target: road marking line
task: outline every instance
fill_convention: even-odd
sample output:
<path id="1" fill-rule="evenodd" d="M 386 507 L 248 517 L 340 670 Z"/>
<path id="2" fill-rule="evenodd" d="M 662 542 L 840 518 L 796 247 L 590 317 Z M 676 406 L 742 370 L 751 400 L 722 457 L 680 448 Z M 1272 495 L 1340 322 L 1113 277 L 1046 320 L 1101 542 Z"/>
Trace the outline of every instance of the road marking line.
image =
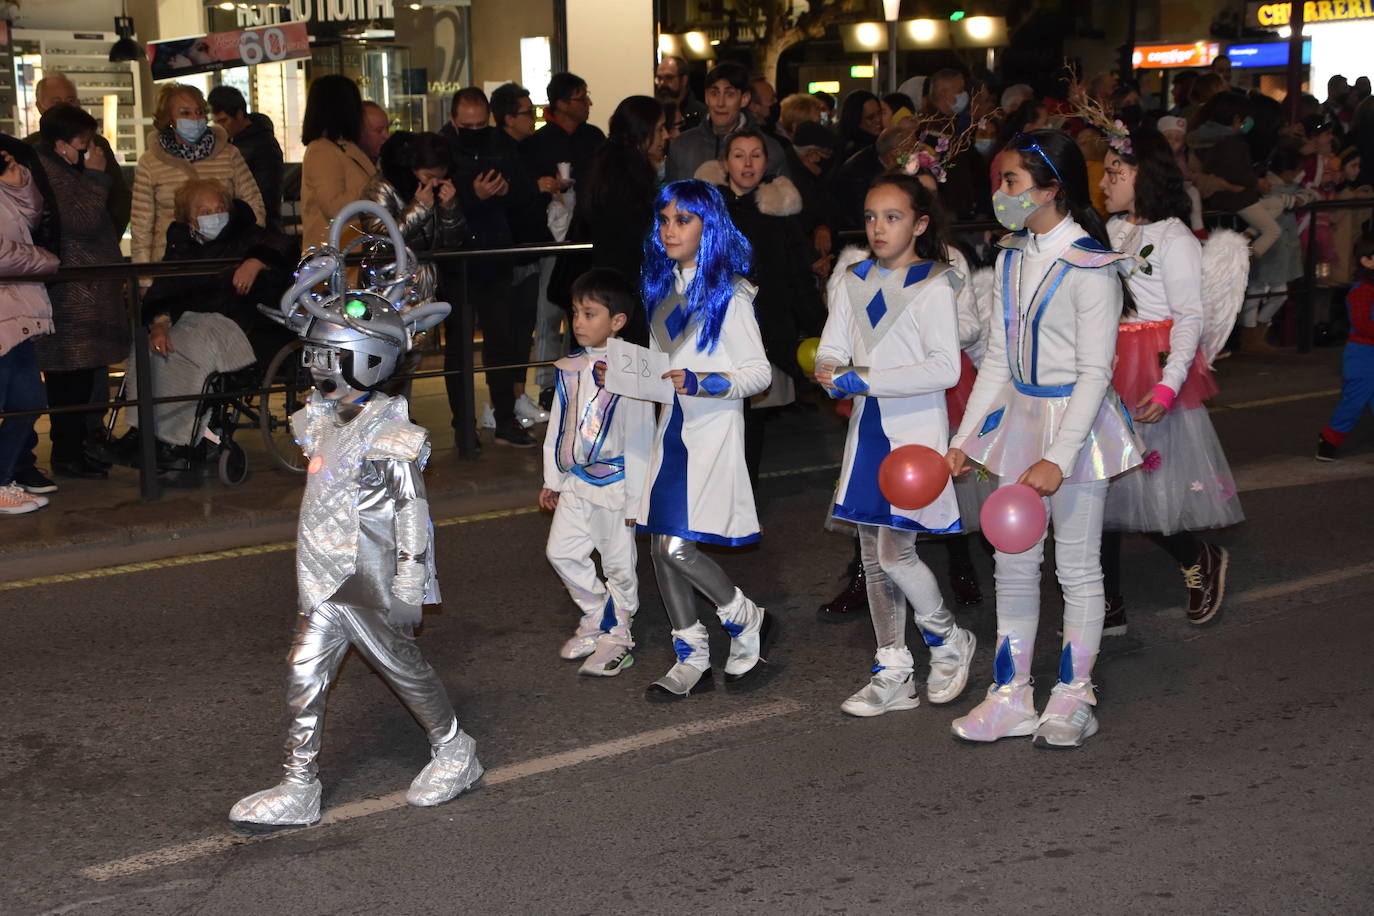
<path id="1" fill-rule="evenodd" d="M 1215 412 L 1275 405 L 1310 399 L 1340 395 L 1341 388 L 1334 388 L 1317 391 L 1298 393 L 1230 404 L 1209 407 L 1209 412 Z"/>
<path id="2" fill-rule="evenodd" d="M 648 731 L 489 770 L 484 776 L 483 785 L 493 786 L 595 761 L 632 753 L 693 736 L 725 730 L 799 712 L 805 708 L 799 701 L 778 699 L 752 709 L 747 709 L 719 718 L 698 720 Z M 83 868 L 76 874 L 89 880 L 106 881 L 181 863 L 236 847 L 305 833 L 356 819 L 406 807 L 405 792 L 400 791 L 380 797 L 364 799 L 333 807 L 316 826 L 254 836 L 224 834 L 166 847 L 123 859 Z"/>

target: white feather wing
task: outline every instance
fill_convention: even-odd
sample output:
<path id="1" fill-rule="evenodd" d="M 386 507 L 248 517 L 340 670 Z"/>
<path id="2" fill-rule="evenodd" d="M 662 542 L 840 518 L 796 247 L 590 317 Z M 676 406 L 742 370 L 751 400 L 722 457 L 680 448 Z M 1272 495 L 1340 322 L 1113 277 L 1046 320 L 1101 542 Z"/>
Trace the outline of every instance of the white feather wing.
<path id="1" fill-rule="evenodd" d="M 1202 298 L 1204 309 L 1203 329 L 1199 345 L 1203 354 L 1210 365 L 1229 337 L 1243 303 L 1249 275 L 1250 255 L 1248 241 L 1239 233 L 1228 230 L 1213 231 L 1202 249 Z"/>

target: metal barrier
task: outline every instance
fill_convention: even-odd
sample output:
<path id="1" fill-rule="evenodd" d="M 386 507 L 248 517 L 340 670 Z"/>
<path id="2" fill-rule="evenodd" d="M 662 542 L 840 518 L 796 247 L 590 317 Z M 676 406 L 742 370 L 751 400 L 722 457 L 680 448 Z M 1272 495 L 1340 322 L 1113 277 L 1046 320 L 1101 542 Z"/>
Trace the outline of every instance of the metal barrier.
<path id="1" fill-rule="evenodd" d="M 286 391 L 284 386 L 268 386 L 215 393 L 152 397 L 155 366 L 149 355 L 147 328 L 141 320 L 141 292 L 138 279 L 168 276 L 207 276 L 237 265 L 241 259 L 219 259 L 136 264 L 128 263 L 60 269 L 50 276 L 0 277 L 0 282 L 69 282 L 119 279 L 125 281 L 135 369 L 140 382 L 136 398 L 107 401 L 103 409 L 137 406 L 140 419 L 140 494 L 145 501 L 157 500 L 162 495 L 156 465 L 155 405 L 193 401 L 230 400 L 247 396 L 261 397 Z M 446 337 L 446 346 L 452 346 L 455 335 L 460 351 L 458 368 L 397 375 L 399 381 L 460 375 L 464 380 L 460 396 L 457 446 L 460 456 L 471 459 L 477 452 L 475 394 L 475 375 L 488 371 L 542 366 L 548 363 L 535 362 L 498 366 L 475 366 L 473 343 L 474 314 L 468 291 L 468 266 L 474 259 L 523 258 L 592 251 L 592 243 L 525 244 L 495 249 L 462 249 L 418 254 L 419 261 L 457 265 L 459 294 L 447 326 L 455 333 Z M 1297 297 L 1298 351 L 1307 353 L 1312 347 L 1312 301 L 1316 288 L 1316 232 L 1311 230 L 1303 257 L 1304 273 L 1300 289 L 1289 292 Z M 1297 208 L 1315 213 L 1346 209 L 1374 209 L 1374 198 L 1316 202 Z M 78 405 L 69 407 L 0 412 L 0 419 L 44 414 L 90 412 L 95 405 Z M 993 221 L 974 221 L 951 224 L 953 234 L 998 231 L 1002 228 Z M 835 232 L 838 241 L 864 241 L 861 229 Z"/>

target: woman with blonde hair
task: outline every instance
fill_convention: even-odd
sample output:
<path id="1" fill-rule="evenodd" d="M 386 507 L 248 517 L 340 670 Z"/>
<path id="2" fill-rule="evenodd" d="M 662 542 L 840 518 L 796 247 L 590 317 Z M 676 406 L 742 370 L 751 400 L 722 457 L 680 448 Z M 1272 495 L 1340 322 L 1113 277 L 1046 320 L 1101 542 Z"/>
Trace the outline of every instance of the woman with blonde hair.
<path id="1" fill-rule="evenodd" d="M 137 263 L 160 261 L 163 257 L 167 229 L 174 219 L 174 198 L 178 189 L 189 180 L 200 179 L 221 181 L 233 197 L 242 200 L 250 207 L 257 224 L 265 224 L 265 211 L 259 189 L 239 151 L 232 145 L 223 129 L 208 122 L 208 110 L 204 96 L 197 87 L 171 82 L 160 88 L 154 118 L 154 131 L 149 135 L 147 149 L 139 160 L 134 181 L 131 226 L 132 260 Z"/>

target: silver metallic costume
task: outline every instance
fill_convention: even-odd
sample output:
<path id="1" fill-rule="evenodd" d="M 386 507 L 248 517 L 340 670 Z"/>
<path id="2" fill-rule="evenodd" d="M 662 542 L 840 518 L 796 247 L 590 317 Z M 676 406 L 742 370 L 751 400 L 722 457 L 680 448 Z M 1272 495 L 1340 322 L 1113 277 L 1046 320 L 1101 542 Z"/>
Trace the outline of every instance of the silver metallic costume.
<path id="1" fill-rule="evenodd" d="M 376 391 L 391 375 L 416 334 L 440 323 L 451 309 L 447 303 L 432 302 L 406 307 L 414 291 L 413 256 L 406 250 L 390 214 L 376 204 L 361 201 L 346 207 L 335 220 L 329 246 L 317 250 L 303 263 L 275 318 L 299 333 L 305 342 L 304 357 L 317 389 L 292 420 L 293 431 L 309 461 L 298 531 L 297 570 L 300 615 L 288 657 L 287 702 L 291 717 L 285 749 L 285 778 L 279 785 L 239 800 L 229 817 L 238 824 L 272 827 L 309 824 L 319 820 L 321 788 L 316 765 L 329 686 L 350 646 L 356 647 L 401 699 L 427 733 L 433 759 L 412 782 L 406 800 L 416 806 L 431 806 L 450 800 L 482 777 L 473 740 L 461 731 L 443 683 L 416 646 L 412 630 L 421 620 L 421 604 L 439 601 L 432 551 L 432 533 L 422 473 L 429 454 L 427 431 L 409 421 L 407 400 Z M 388 228 L 396 258 L 391 270 L 369 289 L 347 290 L 338 232 L 358 212 L 374 216 Z M 326 296 L 314 291 L 323 282 L 329 284 Z"/>

